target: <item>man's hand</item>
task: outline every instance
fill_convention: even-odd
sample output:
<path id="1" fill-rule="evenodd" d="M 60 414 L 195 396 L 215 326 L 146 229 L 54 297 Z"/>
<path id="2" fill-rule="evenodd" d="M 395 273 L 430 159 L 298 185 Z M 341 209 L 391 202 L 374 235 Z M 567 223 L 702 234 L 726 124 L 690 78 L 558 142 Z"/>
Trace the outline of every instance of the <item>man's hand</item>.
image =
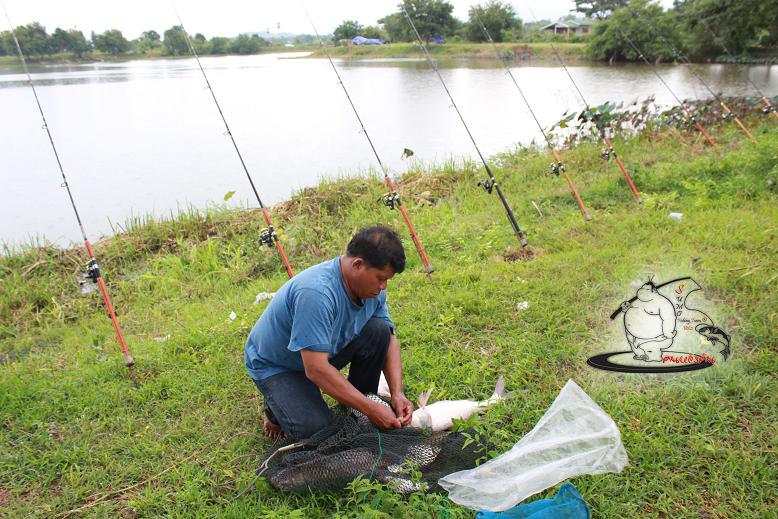
<path id="1" fill-rule="evenodd" d="M 376 403 L 375 405 L 366 415 L 371 422 L 378 428 L 382 430 L 393 429 L 397 429 L 402 427 L 401 422 L 395 414 L 392 409 L 384 405 Z"/>
<path id="2" fill-rule="evenodd" d="M 397 418 L 400 422 L 402 427 L 404 427 L 410 423 L 414 409 L 413 405 L 401 391 L 396 393 L 391 396 L 391 405 L 394 410 Z"/>

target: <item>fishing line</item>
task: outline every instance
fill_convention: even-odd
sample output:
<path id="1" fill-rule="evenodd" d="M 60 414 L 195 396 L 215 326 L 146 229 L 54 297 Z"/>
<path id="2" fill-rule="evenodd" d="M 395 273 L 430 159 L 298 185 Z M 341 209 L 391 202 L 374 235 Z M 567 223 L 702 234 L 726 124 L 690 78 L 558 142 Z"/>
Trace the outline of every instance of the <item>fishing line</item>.
<path id="1" fill-rule="evenodd" d="M 650 66 L 655 75 L 670 93 L 686 116 L 688 122 L 691 122 L 703 136 L 710 146 L 715 149 L 717 146 L 705 130 L 697 118 L 690 110 L 682 100 L 677 96 L 673 90 L 660 74 L 656 71 L 656 65 L 651 63 L 644 55 L 641 51 L 625 33 L 621 29 L 617 28 L 620 34 L 628 43 L 643 61 Z"/>
<path id="2" fill-rule="evenodd" d="M 694 70 L 693 66 L 686 56 L 678 50 L 661 34 L 646 20 L 648 26 L 665 44 L 681 62 L 687 64 L 690 72 L 693 74 L 715 99 L 720 105 L 725 112 L 724 119 L 733 118 L 739 127 L 749 138 L 754 143 L 758 142 L 753 136 L 738 117 L 732 111 L 723 100 L 719 94 L 713 91 L 705 80 Z"/>
<path id="3" fill-rule="evenodd" d="M 479 7 L 473 7 L 472 11 L 482 30 L 491 44 L 497 56 L 500 60 L 528 109 L 538 128 L 545 140 L 548 148 L 556 162 L 551 164 L 551 172 L 558 176 L 562 174 L 567 181 L 572 194 L 585 220 L 590 221 L 591 217 L 587 210 L 560 157 L 540 123 L 523 91 L 512 73 L 506 60 L 499 50 L 486 27 L 483 23 L 477 11 Z"/>
<path id="4" fill-rule="evenodd" d="M 614 157 L 626 181 L 636 203 L 640 204 L 641 200 L 640 196 L 628 172 L 621 159 L 615 150 L 607 134 L 606 128 L 600 128 L 597 123 L 595 114 L 593 121 L 600 131 L 600 135 L 606 145 L 606 149 L 602 154 L 604 158 Z M 553 41 L 549 41 L 553 52 L 564 70 L 585 106 L 586 111 L 590 113 L 590 106 L 574 78 L 571 73 Z M 536 22 L 537 18 L 531 7 L 527 6 L 530 13 Z"/>
<path id="5" fill-rule="evenodd" d="M 93 283 L 97 283 L 113 326 L 124 357 L 124 363 L 128 368 L 134 365 L 134 360 L 129 351 L 120 326 L 117 319 L 111 299 L 104 281 L 91 244 L 86 233 L 80 216 L 57 149 L 43 109 L 34 84 L 22 49 L 15 32 L 15 27 L 12 22 L 4 2 L 0 0 L 7 21 L 11 29 L 10 33 L 15 45 L 18 55 L 27 78 L 27 82 L 33 93 L 37 107 L 43 123 L 42 127 L 46 132 L 61 176 L 63 181 L 61 185 L 66 190 L 74 213 L 87 251 L 90 259 L 87 265 L 87 276 Z"/>
<path id="6" fill-rule="evenodd" d="M 774 107 L 772 105 L 762 90 L 751 80 L 750 75 L 746 72 L 746 78 L 747 80 L 762 99 L 761 99 L 766 106 L 763 110 L 764 114 L 770 112 L 778 119 L 778 110 Z M 701 18 L 700 20 L 706 27 L 713 37 L 714 40 L 721 40 L 712 29 L 705 19 Z M 736 60 L 735 56 L 731 53 L 722 40 L 719 44 L 728 56 L 729 55 L 733 60 Z"/>
<path id="7" fill-rule="evenodd" d="M 493 190 L 497 192 L 513 230 L 517 236 L 522 247 L 526 246 L 528 242 L 525 236 L 521 230 L 513 213 L 489 166 L 479 148 L 476 142 L 443 79 L 439 71 L 407 10 L 403 1 L 400 5 L 406 18 L 414 32 L 416 36 L 421 48 L 432 68 L 436 73 L 457 114 L 465 129 L 474 147 L 484 166 L 488 179 L 478 184 L 484 188 L 487 193 L 491 194 Z"/>
<path id="8" fill-rule="evenodd" d="M 398 208 L 411 235 L 413 241 L 424 265 L 427 274 L 431 274 L 434 270 L 415 229 L 412 224 L 407 212 L 401 201 L 396 184 L 392 180 L 377 151 L 371 139 L 340 75 L 338 70 L 326 48 L 324 43 L 311 17 L 304 4 L 299 2 L 308 19 L 320 44 L 322 50 L 326 56 L 350 105 L 364 135 L 379 165 L 384 176 L 385 181 L 391 191 L 382 197 L 384 204 L 391 209 Z"/>
<path id="9" fill-rule="evenodd" d="M 290 278 L 295 276 L 278 236 L 273 226 L 268 212 L 261 199 L 238 146 L 206 73 L 189 35 L 185 28 L 181 17 L 176 7 L 174 0 L 171 0 L 171 5 L 175 13 L 184 36 L 191 53 L 195 59 L 225 127 L 226 133 L 230 139 L 262 212 L 267 228 L 261 230 L 259 238 L 260 244 L 270 246 L 275 245 Z"/>

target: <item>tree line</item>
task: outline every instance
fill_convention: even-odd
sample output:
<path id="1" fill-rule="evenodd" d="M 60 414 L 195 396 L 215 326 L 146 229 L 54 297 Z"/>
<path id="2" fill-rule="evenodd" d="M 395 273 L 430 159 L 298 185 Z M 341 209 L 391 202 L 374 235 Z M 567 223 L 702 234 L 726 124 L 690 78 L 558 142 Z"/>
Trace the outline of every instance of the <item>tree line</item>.
<path id="1" fill-rule="evenodd" d="M 651 0 L 575 0 L 576 14 L 596 19 L 591 36 L 585 38 L 589 55 L 594 59 L 639 61 L 640 57 L 629 43 L 628 38 L 651 60 L 671 60 L 677 58 L 670 45 L 694 59 L 708 59 L 722 55 L 724 47 L 736 55 L 751 52 L 778 53 L 778 11 L 773 2 L 762 0 L 675 0 L 674 6 L 667 10 Z M 581 40 L 543 33 L 538 29 L 551 21 L 545 20 L 526 23 L 518 16 L 511 4 L 503 0 L 490 0 L 471 6 L 466 22 L 453 17 L 453 5 L 445 0 L 402 0 L 395 11 L 379 19 L 376 25 L 363 26 L 355 20 L 346 20 L 335 29 L 332 38 L 336 43 L 349 40 L 357 35 L 397 42 L 415 42 L 415 37 L 405 19 L 403 7 L 411 14 L 422 37 L 428 40 L 437 36 L 453 41 L 483 42 L 487 38 L 481 27 L 481 21 L 495 41 L 542 41 L 552 39 Z M 174 26 L 160 34 L 153 30 L 146 31 L 134 40 L 127 40 L 119 30 L 113 29 L 86 37 L 80 30 L 56 28 L 50 35 L 38 22 L 16 28 L 15 32 L 26 54 L 32 56 L 68 54 L 81 58 L 94 51 L 115 55 L 131 54 L 184 55 L 189 53 L 182 27 Z M 243 34 L 233 38 L 219 37 L 207 38 L 198 32 L 192 38 L 195 49 L 201 54 L 251 54 L 260 52 L 271 43 L 255 34 Z M 10 55 L 16 52 L 10 32 L 0 33 L 0 55 Z M 295 38 L 298 43 L 312 43 L 315 39 L 308 34 Z M 574 19 L 576 15 L 569 15 L 564 19 Z"/>
<path id="2" fill-rule="evenodd" d="M 403 5 L 413 19 L 421 36 L 428 40 L 433 37 L 441 37 L 457 41 L 484 42 L 487 38 L 477 20 L 481 21 L 495 41 L 518 41 L 526 35 L 526 27 L 510 3 L 500 0 L 489 0 L 482 4 L 475 5 L 470 8 L 468 21 L 463 22 L 453 16 L 453 4 L 444 0 L 404 0 L 403 4 L 398 4 L 398 10 L 378 20 L 378 26 L 363 26 L 353 20 L 346 20 L 336 28 L 333 34 L 333 41 L 338 42 L 360 36 L 398 42 L 409 42 L 416 41 L 416 37 L 409 25 L 402 10 Z"/>
<path id="3" fill-rule="evenodd" d="M 677 59 L 673 47 L 685 55 L 698 60 L 715 58 L 724 54 L 724 48 L 735 55 L 746 56 L 750 54 L 778 54 L 778 10 L 775 3 L 762 0 L 675 0 L 673 8 L 665 10 L 657 4 L 648 0 L 575 0 L 578 10 L 598 19 L 588 44 L 588 53 L 593 59 L 639 61 L 640 57 L 626 39 L 632 40 L 648 59 L 666 61 Z"/>
<path id="4" fill-rule="evenodd" d="M 95 51 L 116 56 L 131 54 L 152 54 L 174 56 L 190 54 L 183 29 L 179 26 L 171 27 L 161 35 L 153 30 L 145 31 L 135 40 L 128 40 L 120 30 L 112 29 L 99 33 L 92 32 L 88 39 L 81 30 L 56 28 L 50 35 L 38 21 L 15 28 L 14 32 L 26 56 L 38 57 L 67 54 L 77 58 L 83 58 Z M 205 38 L 203 34 L 197 33 L 192 38 L 193 45 L 199 54 L 255 54 L 270 46 L 269 42 L 255 34 L 242 34 L 232 38 L 222 37 Z M 5 31 L 0 34 L 0 55 L 16 55 L 16 48 L 10 31 Z"/>
<path id="5" fill-rule="evenodd" d="M 712 58 L 722 54 L 725 45 L 731 53 L 741 54 L 751 50 L 778 50 L 778 10 L 775 3 L 762 0 L 675 0 L 674 6 L 667 10 L 651 0 L 575 0 L 576 14 L 596 20 L 591 36 L 586 39 L 590 56 L 596 59 L 639 60 L 639 56 L 627 42 L 628 37 L 651 59 L 670 60 L 676 57 L 663 38 L 686 55 L 698 59 Z M 486 37 L 478 20 L 482 21 L 495 41 L 533 41 L 555 39 L 550 35 L 539 34 L 539 28 L 548 21 L 525 23 L 517 15 L 510 3 L 500 0 L 491 0 L 471 6 L 466 22 L 453 17 L 453 5 L 445 0 L 403 0 L 396 11 L 378 20 L 379 25 L 364 27 L 354 20 L 346 20 L 334 31 L 333 40 L 338 42 L 358 35 L 398 42 L 408 42 L 416 40 L 403 14 L 403 6 L 413 18 L 422 37 L 428 40 L 435 35 L 455 41 L 484 42 Z M 564 18 L 574 19 L 575 15 Z"/>

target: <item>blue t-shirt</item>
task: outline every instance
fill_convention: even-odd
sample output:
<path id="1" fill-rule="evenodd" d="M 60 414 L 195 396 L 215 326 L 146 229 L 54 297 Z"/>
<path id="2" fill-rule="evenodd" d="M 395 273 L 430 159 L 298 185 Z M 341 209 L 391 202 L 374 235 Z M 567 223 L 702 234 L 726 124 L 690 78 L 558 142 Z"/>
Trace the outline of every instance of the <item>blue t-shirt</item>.
<path id="1" fill-rule="evenodd" d="M 393 331 L 394 327 L 387 310 L 385 292 L 381 291 L 378 297 L 364 300 L 362 305 L 355 304 L 349 296 L 341 276 L 340 261 L 338 257 L 304 270 L 283 285 L 272 300 L 250 333 L 246 343 L 244 357 L 247 369 L 252 379 L 261 380 L 282 372 L 305 371 L 300 350 L 305 349 L 318 352 L 328 352 L 328 357 L 332 358 L 357 336 L 368 321 L 373 317 L 384 319 Z"/>

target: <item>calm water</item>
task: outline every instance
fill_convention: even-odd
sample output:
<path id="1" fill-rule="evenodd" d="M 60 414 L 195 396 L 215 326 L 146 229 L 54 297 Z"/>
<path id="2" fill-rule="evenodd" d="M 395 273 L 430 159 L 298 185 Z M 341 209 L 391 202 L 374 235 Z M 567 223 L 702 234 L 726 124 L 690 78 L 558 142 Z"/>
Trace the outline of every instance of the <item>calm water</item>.
<path id="1" fill-rule="evenodd" d="M 92 239 L 111 232 L 110 222 L 124 223 L 132 215 L 167 215 L 189 205 L 199 208 L 222 202 L 225 192 L 236 191 L 230 205 L 257 205 L 194 60 L 159 60 L 105 64 L 38 66 L 33 69 L 38 92 L 88 233 Z M 269 205 L 288 197 L 295 189 L 316 184 L 320 177 L 353 174 L 375 166 L 373 157 L 327 61 L 289 58 L 299 53 L 242 57 L 206 58 L 202 60 L 264 202 Z M 345 83 L 384 162 L 397 174 L 409 167 L 409 161 L 400 159 L 403 148 L 415 150 L 415 160 L 439 162 L 475 152 L 435 75 L 422 60 L 389 60 L 368 62 L 338 62 Z M 0 242 L 19 244 L 39 236 L 63 245 L 81 239 L 31 93 L 17 67 L 0 69 Z M 459 62 L 442 68 L 443 75 L 484 154 L 493 154 L 540 137 L 510 79 L 500 67 Z M 659 102 L 670 104 L 672 99 L 647 66 L 588 66 L 570 68 L 591 104 L 609 100 L 628 101 L 655 93 Z M 513 70 L 544 126 L 554 123 L 566 109 L 582 107 L 562 70 L 550 64 L 519 67 Z M 778 67 L 713 65 L 697 67 L 715 89 L 730 94 L 750 94 L 747 75 L 770 95 L 778 94 Z M 683 66 L 662 66 L 660 72 L 680 97 L 708 97 L 705 89 Z"/>

